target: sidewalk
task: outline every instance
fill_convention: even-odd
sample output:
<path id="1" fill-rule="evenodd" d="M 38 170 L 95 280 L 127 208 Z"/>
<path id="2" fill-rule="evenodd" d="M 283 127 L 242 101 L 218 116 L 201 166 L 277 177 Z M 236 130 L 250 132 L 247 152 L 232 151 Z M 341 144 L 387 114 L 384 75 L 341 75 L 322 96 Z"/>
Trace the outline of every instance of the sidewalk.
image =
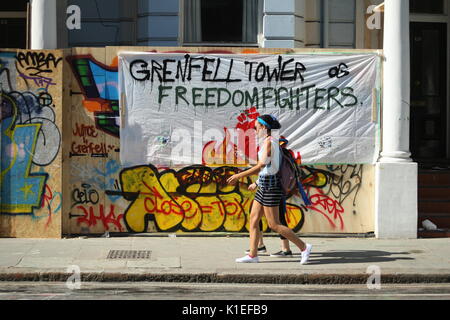
<path id="1" fill-rule="evenodd" d="M 68 273 L 68 267 L 74 265 L 80 268 L 83 281 L 138 281 L 258 283 L 335 284 L 366 283 L 369 276 L 367 268 L 374 265 L 380 267 L 383 283 L 450 283 L 450 239 L 385 240 L 354 238 L 302 238 L 307 242 L 314 245 L 309 264 L 303 266 L 299 264 L 299 249 L 292 247 L 295 258 L 271 258 L 268 254 L 260 255 L 260 264 L 237 264 L 234 259 L 244 256 L 249 244 L 248 237 L 167 237 L 90 238 L 80 238 L 57 240 L 17 239 L 0 239 L 0 281 L 66 281 L 73 272 Z M 149 259 L 107 259 L 110 250 L 151 250 Z M 269 252 L 279 251 L 280 240 L 276 237 L 269 237 L 264 240 Z"/>

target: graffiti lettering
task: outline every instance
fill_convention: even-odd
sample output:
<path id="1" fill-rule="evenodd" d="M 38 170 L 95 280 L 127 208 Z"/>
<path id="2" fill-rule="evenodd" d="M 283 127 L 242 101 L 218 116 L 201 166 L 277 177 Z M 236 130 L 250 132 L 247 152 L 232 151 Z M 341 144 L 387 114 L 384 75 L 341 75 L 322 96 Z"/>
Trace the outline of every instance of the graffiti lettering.
<path id="1" fill-rule="evenodd" d="M 125 224 L 131 232 L 146 232 L 149 219 L 155 220 L 156 228 L 160 231 L 170 232 L 180 230 L 195 232 L 225 231 L 232 232 L 242 232 L 249 229 L 249 216 L 254 195 L 253 192 L 248 191 L 248 186 L 254 181 L 249 178 L 243 179 L 238 186 L 230 186 L 226 184 L 226 179 L 240 170 L 230 167 L 221 167 L 213 169 L 203 166 L 193 166 L 184 168 L 178 171 L 168 170 L 159 172 L 153 165 L 124 169 L 120 175 L 121 195 L 131 203 L 124 215 Z M 303 225 L 304 217 L 302 208 L 290 203 L 286 216 L 292 229 L 296 231 Z M 263 230 L 268 230 L 267 221 L 263 218 Z M 107 194 L 118 195 L 117 191 L 107 191 Z"/>
<path id="2" fill-rule="evenodd" d="M 339 166 L 327 166 L 327 168 L 332 174 L 333 172 L 333 177 L 330 181 L 329 186 L 324 190 L 325 194 L 333 196 L 336 199 L 342 204 L 351 194 L 354 194 L 353 205 L 356 205 L 356 198 L 360 189 L 362 185 L 363 171 L 363 165 L 341 165 Z"/>
<path id="3" fill-rule="evenodd" d="M 71 152 L 74 154 L 84 154 L 107 155 L 108 153 L 108 149 L 106 145 L 107 144 L 102 143 L 98 144 L 91 142 L 87 142 L 84 144 L 78 144 L 75 142 L 72 143 Z M 114 147 L 110 146 L 109 149 L 110 150 L 114 149 Z"/>
<path id="4" fill-rule="evenodd" d="M 155 60 L 145 61 L 140 59 L 130 62 L 130 75 L 137 81 L 148 81 L 155 82 L 157 80 L 162 83 L 174 82 L 181 79 L 183 82 L 192 80 L 192 76 L 195 71 L 201 73 L 201 80 L 204 82 L 222 82 L 226 83 L 239 82 L 244 81 L 241 79 L 232 78 L 233 68 L 235 60 L 231 58 L 227 67 L 221 58 L 196 57 L 186 54 L 183 59 L 178 61 L 171 59 L 165 59 L 160 62 Z M 304 83 L 304 74 L 306 67 L 300 62 L 296 61 L 292 58 L 285 61 L 281 54 L 278 58 L 278 66 L 273 68 L 263 62 L 258 63 L 254 62 L 245 61 L 248 82 L 254 80 L 258 82 L 266 81 L 270 82 L 275 81 L 295 81 L 299 80 Z M 218 77 L 219 74 L 228 74 L 225 78 Z M 176 72 L 170 71 L 176 69 Z"/>
<path id="5" fill-rule="evenodd" d="M 87 184 L 83 184 L 81 185 L 82 189 L 81 190 L 77 188 L 72 191 L 72 198 L 73 202 L 72 207 L 73 207 L 80 204 L 90 204 L 94 205 L 98 204 L 100 198 L 98 192 L 94 189 L 93 189 L 91 185 Z"/>
<path id="6" fill-rule="evenodd" d="M 85 125 L 76 123 L 75 125 L 76 127 L 73 133 L 74 136 L 83 137 L 92 137 L 94 138 L 98 136 L 98 134 L 96 131 L 95 127 L 91 125 Z"/>
<path id="7" fill-rule="evenodd" d="M 183 82 L 192 80 L 192 75 L 195 70 L 200 70 L 202 77 L 202 81 L 209 82 L 221 82 L 230 83 L 243 81 L 240 79 L 232 79 L 231 76 L 235 59 L 230 59 L 229 67 L 225 72 L 228 76 L 225 78 L 218 78 L 218 75 L 223 73 L 218 71 L 221 70 L 221 59 L 212 59 L 204 57 L 196 58 L 186 53 L 183 60 L 176 61 L 171 59 L 165 59 L 161 63 L 155 60 L 151 60 L 150 63 L 143 60 L 135 60 L 130 63 L 130 74 L 136 81 L 149 81 L 154 82 L 156 77 L 160 83 L 174 82 L 177 80 L 182 79 Z M 172 75 L 173 71 L 169 71 L 170 64 L 176 64 L 176 74 Z M 215 63 L 216 62 L 214 70 L 209 69 L 209 66 Z M 196 64 L 197 60 L 201 64 Z"/>
<path id="8" fill-rule="evenodd" d="M 345 214 L 343 204 L 347 198 L 353 195 L 353 206 L 356 206 L 356 198 L 362 185 L 362 181 L 363 165 L 339 165 L 337 166 L 326 166 L 327 170 L 322 170 L 307 166 L 301 166 L 302 180 L 311 198 L 312 205 L 306 208 L 315 212 L 319 212 L 330 224 L 334 228 L 336 228 L 336 221 L 342 231 L 345 227 L 342 215 Z"/>
<path id="9" fill-rule="evenodd" d="M 20 73 L 20 77 L 24 79 L 27 84 L 29 83 L 25 80 L 31 80 L 39 87 L 45 88 L 45 90 L 48 90 L 49 86 L 54 85 L 56 85 L 52 78 L 41 76 L 29 76 L 23 73 Z"/>
<path id="10" fill-rule="evenodd" d="M 301 62 L 297 62 L 292 58 L 288 60 L 283 62 L 283 57 L 278 55 L 278 68 L 276 67 L 271 70 L 269 66 L 262 62 L 259 63 L 246 61 L 244 65 L 249 66 L 248 75 L 248 81 L 252 81 L 253 78 L 257 82 L 261 82 L 266 81 L 271 82 L 272 80 L 279 81 L 297 81 L 298 79 L 302 82 L 304 82 L 304 77 L 303 73 L 306 72 L 306 68 Z M 291 63 L 294 67 L 289 68 Z M 257 64 L 255 69 L 252 67 Z"/>
<path id="11" fill-rule="evenodd" d="M 74 156 L 80 156 L 89 154 L 93 157 L 108 157 L 108 153 L 116 149 L 116 146 L 112 145 L 107 145 L 104 143 L 91 142 L 88 138 L 98 138 L 98 133 L 95 127 L 91 125 L 87 125 L 75 123 L 75 128 L 72 133 L 76 137 L 82 137 L 82 143 L 76 142 L 72 142 L 71 149 L 71 154 Z"/>
<path id="12" fill-rule="evenodd" d="M 56 58 L 52 53 L 36 52 L 32 52 L 29 51 L 25 52 L 18 52 L 16 59 L 19 65 L 26 70 L 29 76 L 41 76 L 42 73 L 52 73 L 54 68 L 57 68 L 58 64 L 62 61 L 62 58 Z"/>
<path id="13" fill-rule="evenodd" d="M 358 103 L 358 98 L 353 94 L 354 90 L 350 87 L 340 88 L 334 87 L 324 88 L 320 88 L 313 85 L 297 88 L 277 87 L 264 87 L 260 88 L 256 87 L 246 90 L 229 90 L 226 88 L 215 87 L 203 88 L 197 87 L 189 88 L 182 86 L 164 86 L 160 85 L 158 88 L 158 104 L 162 104 L 170 97 L 175 97 L 175 105 L 182 104 L 197 107 L 223 107 L 229 104 L 235 107 L 242 107 L 253 105 L 259 109 L 267 107 L 273 101 L 275 106 L 281 109 L 298 110 L 302 108 L 308 109 L 329 110 L 336 108 L 355 107 Z M 349 98 L 353 100 L 345 102 Z"/>
<path id="14" fill-rule="evenodd" d="M 77 224 L 79 225 L 84 224 L 88 227 L 96 226 L 99 220 L 102 224 L 105 231 L 110 231 L 110 225 L 111 225 L 118 229 L 119 232 L 123 232 L 123 228 L 121 222 L 123 218 L 123 213 L 116 216 L 114 204 L 109 206 L 109 213 L 105 216 L 105 210 L 104 205 L 99 205 L 98 210 L 99 216 L 96 215 L 96 208 L 92 206 L 86 207 L 80 205 L 75 208 L 79 210 L 83 213 L 83 216 L 77 218 Z M 76 217 L 76 215 L 72 215 L 72 217 Z"/>
<path id="15" fill-rule="evenodd" d="M 309 207 L 313 210 L 322 214 L 334 228 L 336 226 L 333 220 L 339 220 L 340 225 L 340 229 L 343 230 L 344 228 L 344 224 L 342 216 L 344 210 L 342 206 L 338 201 L 333 199 L 328 196 L 320 194 L 316 194 L 312 196 L 311 195 L 311 199 L 312 205 Z M 332 215 L 333 221 L 329 216 L 327 215 Z"/>
<path id="16" fill-rule="evenodd" d="M 336 67 L 334 67 L 329 70 L 329 74 L 328 72 L 330 78 L 342 78 L 349 75 L 351 73 L 348 71 L 348 67 L 345 63 L 341 63 Z"/>

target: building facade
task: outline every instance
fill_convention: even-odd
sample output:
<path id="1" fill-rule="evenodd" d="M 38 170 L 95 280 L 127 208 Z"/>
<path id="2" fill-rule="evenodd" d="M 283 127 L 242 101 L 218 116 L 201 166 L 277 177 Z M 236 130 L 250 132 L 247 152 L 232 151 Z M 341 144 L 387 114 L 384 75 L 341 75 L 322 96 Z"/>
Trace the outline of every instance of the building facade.
<path id="1" fill-rule="evenodd" d="M 72 48 L 71 57 L 85 57 L 83 48 L 94 48 L 86 51 L 97 61 L 102 62 L 105 68 L 113 73 L 114 67 L 113 57 L 103 47 L 183 47 L 190 51 L 198 47 L 234 48 L 237 53 L 242 48 L 260 50 L 275 48 L 294 49 L 312 49 L 321 48 L 345 50 L 362 49 L 383 49 L 387 34 L 383 29 L 385 17 L 382 0 L 245 0 L 241 1 L 205 0 L 33 0 L 30 7 L 28 1 L 0 4 L 1 48 L 43 49 Z M 431 220 L 441 228 L 449 228 L 450 146 L 450 67 L 450 25 L 450 0 L 410 0 L 407 20 L 410 27 L 408 43 L 396 47 L 394 54 L 407 45 L 410 49 L 408 88 L 408 108 L 401 107 L 398 111 L 405 124 L 389 123 L 389 119 L 399 116 L 387 110 L 383 113 L 392 116 L 384 119 L 383 144 L 392 148 L 381 155 L 379 166 L 363 166 L 367 184 L 358 184 L 360 169 L 342 173 L 342 177 L 354 184 L 369 201 L 359 204 L 355 195 L 353 203 L 342 205 L 347 214 L 353 213 L 353 218 L 346 218 L 347 227 L 343 229 L 322 225 L 311 217 L 311 224 L 305 226 L 307 232 L 335 232 L 364 233 L 373 231 L 381 237 L 414 237 L 414 230 L 425 219 Z M 80 209 L 78 213 L 73 213 L 69 205 L 70 215 L 86 215 L 87 223 L 62 223 L 63 233 L 101 233 L 105 231 L 121 231 L 123 227 L 111 228 L 98 226 L 92 227 L 89 208 Z M 399 211 L 397 220 L 384 219 L 397 206 L 405 208 L 403 216 Z M 73 186 L 66 194 L 73 195 L 76 190 L 83 192 L 81 180 L 78 187 Z M 398 192 L 398 204 L 393 205 L 390 197 Z M 83 88 L 77 83 L 71 86 L 73 92 L 78 92 Z M 385 234 L 378 230 L 387 224 L 392 226 Z M 383 167 L 383 156 L 386 163 L 396 163 L 391 167 Z M 405 93 L 392 92 L 395 97 L 404 97 Z M 419 172 L 409 165 L 418 163 Z M 354 218 L 362 211 L 364 218 Z M 105 199 L 104 210 L 110 204 Z M 76 120 L 71 127 L 76 131 Z M 400 39 L 391 41 L 400 45 Z M 411 229 L 411 216 L 415 225 Z M 107 200 L 110 195 L 100 195 Z M 407 189 L 411 182 L 415 187 Z M 380 192 L 380 183 L 385 186 Z M 74 77 L 73 82 L 81 80 Z"/>

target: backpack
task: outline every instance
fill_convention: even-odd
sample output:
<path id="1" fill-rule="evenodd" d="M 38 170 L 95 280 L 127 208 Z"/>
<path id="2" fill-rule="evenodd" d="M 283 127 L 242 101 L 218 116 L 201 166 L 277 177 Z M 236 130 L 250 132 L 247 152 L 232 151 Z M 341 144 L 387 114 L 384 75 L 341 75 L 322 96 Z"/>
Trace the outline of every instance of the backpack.
<path id="1" fill-rule="evenodd" d="M 312 205 L 301 183 L 300 178 L 300 174 L 299 169 L 296 164 L 295 160 L 289 151 L 284 148 L 280 147 L 280 157 L 281 159 L 280 164 L 280 168 L 278 172 L 278 175 L 280 179 L 282 189 L 287 199 L 288 198 L 299 193 L 302 197 L 306 205 Z"/>

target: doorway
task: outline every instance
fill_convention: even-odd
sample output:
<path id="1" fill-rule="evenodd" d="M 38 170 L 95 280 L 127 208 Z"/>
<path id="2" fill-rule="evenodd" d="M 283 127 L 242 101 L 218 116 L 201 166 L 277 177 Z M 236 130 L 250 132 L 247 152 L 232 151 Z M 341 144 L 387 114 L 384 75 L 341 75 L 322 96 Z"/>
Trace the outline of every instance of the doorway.
<path id="1" fill-rule="evenodd" d="M 412 157 L 423 169 L 438 165 L 450 166 L 450 158 L 447 152 L 448 143 L 447 134 L 447 118 L 449 114 L 447 103 L 447 33 L 447 23 L 412 22 L 410 30 L 411 42 L 411 127 L 410 136 Z"/>

